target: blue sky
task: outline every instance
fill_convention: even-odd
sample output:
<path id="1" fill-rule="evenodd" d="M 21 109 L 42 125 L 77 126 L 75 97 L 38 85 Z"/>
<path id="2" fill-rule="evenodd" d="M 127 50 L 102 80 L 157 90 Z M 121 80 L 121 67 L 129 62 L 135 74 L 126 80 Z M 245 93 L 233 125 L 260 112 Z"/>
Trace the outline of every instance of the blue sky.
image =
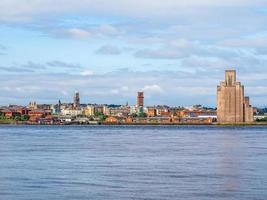
<path id="1" fill-rule="evenodd" d="M 267 54 L 267 1 L 261 0 L 250 1 L 246 0 L 165 0 L 144 0 L 139 2 L 131 0 L 60 0 L 56 1 L 50 0 L 0 0 L 0 71 L 1 77 L 0 94 L 0 105 L 15 104 L 26 104 L 30 101 L 36 101 L 40 103 L 56 103 L 59 98 L 64 102 L 71 102 L 74 90 L 80 90 L 82 103 L 110 103 L 123 104 L 127 102 L 135 105 L 135 96 L 137 91 L 141 90 L 145 91 L 145 101 L 147 105 L 167 104 L 176 106 L 181 105 L 186 106 L 194 104 L 201 104 L 214 107 L 216 103 L 216 87 L 223 78 L 225 69 L 236 69 L 238 73 L 238 79 L 245 85 L 246 95 L 250 95 L 253 106 L 265 106 L 267 98 Z"/>

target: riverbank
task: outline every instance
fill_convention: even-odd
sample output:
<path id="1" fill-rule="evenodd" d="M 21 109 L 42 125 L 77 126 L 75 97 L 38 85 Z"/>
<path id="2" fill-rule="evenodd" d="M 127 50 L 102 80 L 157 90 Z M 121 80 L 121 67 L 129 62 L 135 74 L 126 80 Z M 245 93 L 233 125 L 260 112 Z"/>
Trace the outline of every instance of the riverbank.
<path id="1" fill-rule="evenodd" d="M 263 122 L 243 123 L 109 123 L 105 122 L 93 123 L 67 123 L 53 124 L 49 124 L 31 123 L 23 122 L 11 120 L 0 120 L 0 125 L 19 125 L 17 126 L 24 125 L 32 125 L 32 126 L 36 125 L 40 125 L 59 126 L 66 126 L 75 125 L 80 126 L 78 125 L 87 126 L 97 126 L 95 125 L 102 126 L 111 126 L 109 125 L 116 126 L 267 126 L 267 122 Z"/>

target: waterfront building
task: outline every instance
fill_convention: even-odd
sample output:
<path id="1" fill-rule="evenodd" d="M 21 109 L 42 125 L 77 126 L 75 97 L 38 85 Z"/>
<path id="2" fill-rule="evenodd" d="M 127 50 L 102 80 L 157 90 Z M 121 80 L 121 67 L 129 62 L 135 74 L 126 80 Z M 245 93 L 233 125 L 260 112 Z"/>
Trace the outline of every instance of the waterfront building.
<path id="1" fill-rule="evenodd" d="M 61 112 L 61 105 L 62 105 L 60 100 L 59 99 L 58 104 L 54 105 L 51 106 L 52 115 L 53 114 L 60 114 Z"/>
<path id="2" fill-rule="evenodd" d="M 98 113 L 99 115 L 99 113 L 103 114 L 104 112 L 104 107 L 106 106 L 102 105 L 96 105 L 94 106 L 95 110 L 95 114 Z"/>
<path id="3" fill-rule="evenodd" d="M 130 106 L 130 113 L 131 115 L 136 114 L 137 114 L 137 107 L 135 106 Z"/>
<path id="4" fill-rule="evenodd" d="M 31 118 L 33 116 L 38 117 L 42 117 L 48 115 L 46 114 L 50 114 L 52 113 L 48 113 L 44 110 L 31 110 L 31 112 L 30 110 L 28 114 Z"/>
<path id="5" fill-rule="evenodd" d="M 52 113 L 52 105 L 50 104 L 37 104 L 37 110 L 43 110 L 48 113 Z"/>
<path id="6" fill-rule="evenodd" d="M 121 106 L 119 107 L 109 108 L 110 112 L 110 116 L 125 117 L 127 117 L 130 113 L 130 107 L 128 106 Z"/>
<path id="7" fill-rule="evenodd" d="M 18 116 L 21 114 L 12 109 L 3 109 L 1 112 L 4 116 L 9 118 L 13 117 Z"/>
<path id="8" fill-rule="evenodd" d="M 167 106 L 157 106 L 156 111 L 156 115 L 159 116 L 163 116 L 161 117 L 165 116 L 168 117 L 166 116 L 170 116 L 170 114 L 169 107 Z"/>
<path id="9" fill-rule="evenodd" d="M 76 91 L 74 95 L 73 102 L 73 107 L 75 108 L 79 108 L 80 106 L 80 97 L 79 92 Z"/>
<path id="10" fill-rule="evenodd" d="M 138 109 L 139 107 L 143 107 L 144 105 L 144 92 L 138 92 L 137 95 L 137 105 Z"/>
<path id="11" fill-rule="evenodd" d="M 84 110 L 84 115 L 88 117 L 96 115 L 95 114 L 95 107 L 92 105 L 88 105 Z"/>
<path id="12" fill-rule="evenodd" d="M 253 122 L 253 109 L 250 104 L 249 99 L 249 97 L 245 97 L 244 94 L 244 86 L 238 81 L 236 81 L 236 71 L 234 70 L 226 70 L 225 75 L 225 81 L 221 82 L 219 87 L 218 85 L 217 90 L 217 122 L 228 123 Z"/>
<path id="13" fill-rule="evenodd" d="M 106 118 L 105 121 L 107 123 L 118 123 L 119 122 L 118 118 L 117 118 L 113 116 L 110 116 Z"/>
<path id="14" fill-rule="evenodd" d="M 154 107 L 147 107 L 146 112 L 147 116 L 150 117 L 155 117 L 157 115 L 156 108 Z"/>
<path id="15" fill-rule="evenodd" d="M 106 105 L 103 107 L 103 114 L 107 116 L 110 116 L 111 111 L 110 113 L 110 107 Z"/>
<path id="16" fill-rule="evenodd" d="M 19 115 L 27 115 L 29 111 L 26 107 L 22 106 L 9 106 L 10 109 L 15 110 L 16 113 L 19 113 Z"/>
<path id="17" fill-rule="evenodd" d="M 67 108 L 68 109 L 63 109 L 61 112 L 62 115 L 65 116 L 73 116 L 71 117 L 82 116 L 83 115 L 83 111 L 81 109 L 77 109 Z"/>

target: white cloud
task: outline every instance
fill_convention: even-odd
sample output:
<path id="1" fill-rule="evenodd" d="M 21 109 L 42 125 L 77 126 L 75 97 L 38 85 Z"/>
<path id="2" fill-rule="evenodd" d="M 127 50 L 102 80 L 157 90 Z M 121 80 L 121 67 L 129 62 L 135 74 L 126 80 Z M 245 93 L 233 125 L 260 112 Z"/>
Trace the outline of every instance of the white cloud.
<path id="1" fill-rule="evenodd" d="M 99 34 L 108 35 L 118 35 L 120 32 L 116 27 L 108 24 L 102 24 L 104 25 L 100 25 L 97 29 L 97 31 Z"/>
<path id="2" fill-rule="evenodd" d="M 48 24 L 48 27 L 44 26 L 41 30 L 42 31 L 49 34 L 49 35 L 57 38 L 66 37 L 64 38 L 84 39 L 102 39 L 106 37 L 108 37 L 113 38 L 124 34 L 126 32 L 121 29 L 109 24 L 99 24 L 90 26 L 82 27 L 84 28 L 79 28 L 75 27 L 75 24 L 70 25 L 70 26 L 75 28 L 63 28 L 59 25 L 58 24 L 54 24 L 51 28 Z"/>
<path id="3" fill-rule="evenodd" d="M 115 89 L 111 89 L 113 90 L 110 90 L 110 94 L 119 94 L 119 90 Z"/>
<path id="4" fill-rule="evenodd" d="M 66 34 L 66 36 L 70 36 L 71 37 L 80 39 L 89 37 L 91 35 L 88 31 L 81 29 L 75 28 L 71 28 L 73 29 L 68 29 L 63 32 L 63 34 Z"/>
<path id="5" fill-rule="evenodd" d="M 145 88 L 141 89 L 146 92 L 153 93 L 161 93 L 162 92 L 162 88 L 158 85 L 156 84 L 152 84 L 154 85 L 147 85 L 143 87 Z"/>
<path id="6" fill-rule="evenodd" d="M 233 48 L 231 47 L 242 49 L 254 49 L 257 53 L 262 54 L 260 53 L 266 54 L 267 52 L 267 37 L 265 36 L 253 36 L 255 37 L 246 38 L 240 39 L 242 38 L 235 39 L 231 39 L 222 41 L 217 44 L 219 45 L 229 47 Z"/>
<path id="7" fill-rule="evenodd" d="M 94 74 L 94 72 L 90 70 L 85 70 L 81 72 L 81 75 L 86 76 L 90 76 Z"/>
<path id="8" fill-rule="evenodd" d="M 209 44 L 201 43 L 198 41 L 191 41 L 181 38 L 183 39 L 165 39 L 165 41 L 161 41 L 160 48 L 154 49 L 148 49 L 150 48 L 143 49 L 136 51 L 135 56 L 141 58 L 162 59 L 179 59 L 188 57 L 193 56 L 220 57 L 223 58 L 227 58 L 239 55 L 240 53 L 241 52 L 237 52 L 230 48 L 227 48 Z"/>
<path id="9" fill-rule="evenodd" d="M 129 87 L 127 86 L 122 86 L 121 89 L 123 91 L 129 91 Z"/>

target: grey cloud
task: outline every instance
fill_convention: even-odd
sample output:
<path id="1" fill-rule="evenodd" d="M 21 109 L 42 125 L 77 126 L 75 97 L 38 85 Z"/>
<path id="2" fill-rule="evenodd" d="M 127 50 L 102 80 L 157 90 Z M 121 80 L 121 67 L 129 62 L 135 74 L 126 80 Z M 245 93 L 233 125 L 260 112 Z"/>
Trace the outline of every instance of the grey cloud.
<path id="1" fill-rule="evenodd" d="M 69 28 L 71 29 L 60 30 L 52 31 L 52 34 L 60 35 L 61 36 L 74 38 L 81 39 L 89 37 L 92 34 L 87 30 L 79 28 Z"/>
<path id="2" fill-rule="evenodd" d="M 9 67 L 0 67 L 0 71 L 15 73 L 25 73 L 34 72 L 34 70 L 23 68 L 11 66 Z"/>
<path id="3" fill-rule="evenodd" d="M 265 36 L 259 36 L 255 37 L 255 36 L 252 38 L 247 38 L 239 39 L 241 38 L 235 39 L 231 39 L 225 40 L 218 42 L 218 45 L 235 48 L 242 49 L 252 49 L 258 54 L 267 54 L 267 37 Z"/>
<path id="4" fill-rule="evenodd" d="M 85 39 L 99 38 L 108 37 L 113 37 L 113 38 L 124 34 L 125 30 L 122 28 L 114 25 L 108 24 L 104 24 L 90 25 L 78 27 L 72 27 L 76 25 L 71 23 L 70 27 L 63 27 L 63 28 L 57 25 L 54 25 L 52 29 L 48 24 L 47 28 L 46 26 L 40 28 L 40 31 L 44 32 L 48 34 L 53 37 L 60 38 L 64 38 Z"/>
<path id="5" fill-rule="evenodd" d="M 112 55 L 117 55 L 121 54 L 121 50 L 117 47 L 113 45 L 105 45 L 101 47 L 97 50 L 96 51 L 95 53 L 97 54 Z"/>
<path id="6" fill-rule="evenodd" d="M 159 49 L 155 50 L 149 49 L 138 50 L 134 55 L 137 57 L 142 58 L 160 59 L 177 59 L 182 58 L 188 55 L 183 52 L 177 51 L 178 50 L 168 49 Z"/>
<path id="7" fill-rule="evenodd" d="M 147 49 L 138 50 L 134 55 L 137 57 L 143 58 L 166 59 L 178 59 L 189 56 L 192 52 L 190 51 L 193 50 L 195 48 L 195 44 L 194 43 L 184 39 L 175 40 L 169 39 L 171 40 L 165 39 L 165 41 L 163 40 L 161 40 L 161 48 L 155 49 L 151 49 L 145 48 Z"/>
<path id="8" fill-rule="evenodd" d="M 211 45 L 201 44 L 200 42 L 196 41 L 190 41 L 183 39 L 174 40 L 170 39 L 170 40 L 167 39 L 163 42 L 161 42 L 161 48 L 155 49 L 150 49 L 146 48 L 146 49 L 139 50 L 133 55 L 140 58 L 165 59 L 179 59 L 188 57 L 193 56 L 204 56 L 208 58 L 216 57 L 225 58 L 240 56 L 241 52 L 234 50 L 230 48 L 225 48 L 219 47 L 215 45 Z"/>
<path id="9" fill-rule="evenodd" d="M 252 54 L 253 55 L 243 55 L 224 58 L 225 57 L 220 57 L 212 58 L 200 56 L 191 56 L 187 58 L 181 60 L 181 66 L 183 66 L 190 69 L 196 69 L 204 71 L 217 70 L 217 71 L 223 69 L 228 68 L 232 68 L 236 69 L 240 72 L 245 73 L 262 73 L 262 72 L 264 68 L 267 64 L 267 60 L 265 59 L 260 58 L 256 57 Z"/>
<path id="10" fill-rule="evenodd" d="M 47 62 L 46 65 L 50 67 L 58 68 L 73 69 L 73 68 L 78 69 L 82 67 L 78 64 L 68 63 L 56 60 L 53 61 Z"/>
<path id="11" fill-rule="evenodd" d="M 29 62 L 23 65 L 22 64 L 22 68 L 31 69 L 39 70 L 43 70 L 47 69 L 47 66 L 43 64 L 37 63 L 35 63 L 31 61 L 29 61 Z"/>
<path id="12" fill-rule="evenodd" d="M 58 61 L 54 60 L 46 63 L 38 63 L 31 61 L 30 61 L 25 64 L 20 65 L 18 64 L 14 64 L 10 66 L 0 66 L 0 70 L 8 73 L 12 73 L 14 74 L 19 72 L 28 73 L 44 73 L 44 72 L 48 73 L 50 69 L 64 70 L 64 73 L 67 73 L 67 70 L 72 70 L 72 72 L 75 70 L 81 70 L 82 68 L 79 64 L 65 63 L 67 62 Z M 59 73 L 56 71 L 54 71 L 54 73 Z"/>

